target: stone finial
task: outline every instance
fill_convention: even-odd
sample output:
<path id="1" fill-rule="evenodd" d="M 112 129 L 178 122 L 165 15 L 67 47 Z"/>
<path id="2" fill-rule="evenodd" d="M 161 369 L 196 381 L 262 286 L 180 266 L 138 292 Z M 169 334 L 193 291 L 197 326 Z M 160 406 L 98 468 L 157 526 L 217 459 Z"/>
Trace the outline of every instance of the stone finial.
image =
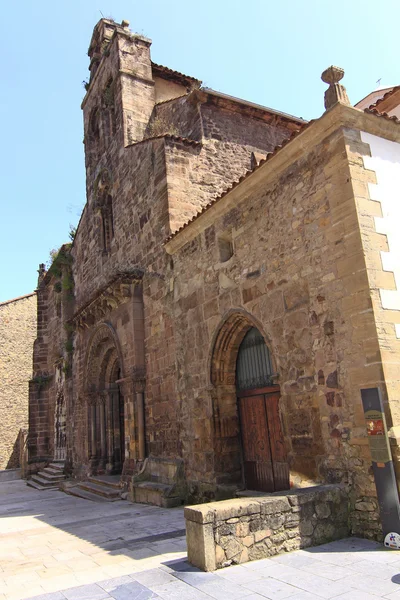
<path id="1" fill-rule="evenodd" d="M 338 102 L 348 105 L 350 104 L 346 89 L 339 81 L 344 77 L 344 70 L 338 67 L 332 65 L 323 72 L 321 76 L 322 81 L 329 84 L 329 88 L 325 91 L 324 100 L 325 109 L 327 110 L 334 106 Z"/>
<path id="2" fill-rule="evenodd" d="M 124 19 L 124 20 L 121 21 L 121 26 L 124 28 L 129 28 L 130 22 Z"/>
<path id="3" fill-rule="evenodd" d="M 38 284 L 39 286 L 44 277 L 46 273 L 46 266 L 44 263 L 40 263 L 42 264 L 39 264 L 38 275 Z"/>

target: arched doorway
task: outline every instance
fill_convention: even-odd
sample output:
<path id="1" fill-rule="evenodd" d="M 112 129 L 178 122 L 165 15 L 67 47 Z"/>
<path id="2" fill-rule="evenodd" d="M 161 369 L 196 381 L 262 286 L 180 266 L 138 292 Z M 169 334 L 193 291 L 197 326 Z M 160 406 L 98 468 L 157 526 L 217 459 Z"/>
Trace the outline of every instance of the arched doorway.
<path id="1" fill-rule="evenodd" d="M 250 489 L 269 492 L 289 489 L 289 472 L 279 412 L 279 405 L 280 393 L 279 386 L 274 385 L 272 380 L 273 370 L 269 351 L 262 335 L 257 328 L 251 327 L 245 335 L 239 347 L 236 364 L 236 385 L 238 401 L 243 458 L 243 468 L 246 487 Z"/>
<path id="2" fill-rule="evenodd" d="M 121 391 L 120 382 L 122 378 L 122 363 L 115 333 L 108 324 L 102 324 L 95 333 L 90 343 L 87 358 L 86 378 L 88 387 L 87 399 L 88 431 L 88 457 L 92 474 L 99 474 L 103 473 L 114 474 L 121 473 L 125 456 L 125 416 L 124 399 Z"/>
<path id="3" fill-rule="evenodd" d="M 215 337 L 210 365 L 212 388 L 214 435 L 214 471 L 217 485 L 234 485 L 238 487 L 245 485 L 247 489 L 271 492 L 289 488 L 289 471 L 281 422 L 280 407 L 280 387 L 274 383 L 274 363 L 263 335 L 261 325 L 250 315 L 241 309 L 228 312 Z"/>

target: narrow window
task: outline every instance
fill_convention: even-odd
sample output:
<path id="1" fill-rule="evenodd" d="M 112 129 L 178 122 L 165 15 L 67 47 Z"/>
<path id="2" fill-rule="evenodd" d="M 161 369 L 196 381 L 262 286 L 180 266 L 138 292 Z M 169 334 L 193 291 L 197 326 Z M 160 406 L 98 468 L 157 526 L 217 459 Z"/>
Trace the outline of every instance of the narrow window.
<path id="1" fill-rule="evenodd" d="M 225 262 L 229 260 L 233 255 L 233 245 L 231 239 L 227 237 L 219 237 L 218 242 L 219 254 L 220 262 Z"/>
<path id="2" fill-rule="evenodd" d="M 113 212 L 112 205 L 112 196 L 108 194 L 106 203 L 102 210 L 103 239 L 103 248 L 105 252 L 110 252 L 111 242 L 114 236 Z"/>
<path id="3" fill-rule="evenodd" d="M 97 107 L 92 110 L 89 121 L 89 134 L 92 140 L 95 140 L 99 138 L 99 132 L 100 134 L 99 125 L 99 110 Z"/>

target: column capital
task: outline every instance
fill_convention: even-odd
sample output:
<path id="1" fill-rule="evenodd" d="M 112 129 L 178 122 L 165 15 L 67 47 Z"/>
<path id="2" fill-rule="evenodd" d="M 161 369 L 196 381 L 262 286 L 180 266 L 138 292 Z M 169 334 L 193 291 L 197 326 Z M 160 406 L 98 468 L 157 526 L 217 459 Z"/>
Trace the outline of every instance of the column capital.
<path id="1" fill-rule="evenodd" d="M 134 390 L 136 393 L 140 392 L 144 392 L 145 388 L 146 380 L 146 370 L 144 365 L 137 365 L 132 368 L 132 378 Z"/>

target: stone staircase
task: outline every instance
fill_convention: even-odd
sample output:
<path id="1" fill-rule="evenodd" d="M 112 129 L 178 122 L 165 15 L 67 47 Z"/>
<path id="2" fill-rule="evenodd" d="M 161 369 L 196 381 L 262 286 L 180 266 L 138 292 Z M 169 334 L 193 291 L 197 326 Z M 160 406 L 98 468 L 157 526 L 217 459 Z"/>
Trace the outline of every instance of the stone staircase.
<path id="1" fill-rule="evenodd" d="M 111 502 L 121 500 L 121 494 L 122 490 L 120 484 L 120 475 L 111 476 L 103 475 L 99 475 L 97 476 L 91 476 L 86 480 L 73 485 L 63 486 L 63 490 L 67 493 L 78 497 L 97 502 Z"/>
<path id="2" fill-rule="evenodd" d="M 64 461 L 54 461 L 36 474 L 32 475 L 31 479 L 27 480 L 27 485 L 39 490 L 48 490 L 59 489 L 61 483 L 65 480 L 64 469 Z"/>

